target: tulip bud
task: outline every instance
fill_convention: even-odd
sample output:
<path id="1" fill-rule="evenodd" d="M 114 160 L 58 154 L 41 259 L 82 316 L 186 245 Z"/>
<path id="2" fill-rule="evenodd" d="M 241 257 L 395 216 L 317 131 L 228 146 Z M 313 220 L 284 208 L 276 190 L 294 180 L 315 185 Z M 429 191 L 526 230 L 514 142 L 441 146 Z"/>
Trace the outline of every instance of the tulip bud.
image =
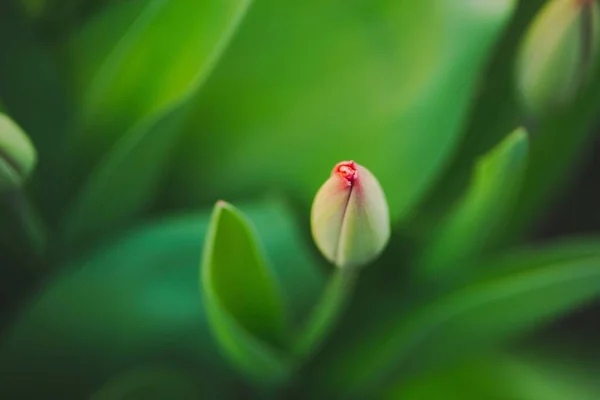
<path id="1" fill-rule="evenodd" d="M 33 170 L 36 163 L 37 158 L 35 149 L 28 137 L 11 119 L 0 113 L 0 190 L 19 188 L 27 179 Z"/>
<path id="2" fill-rule="evenodd" d="M 326 259 L 342 268 L 363 266 L 376 258 L 384 250 L 390 235 L 390 224 L 388 207 L 384 193 L 378 181 L 370 171 L 353 161 L 344 161 L 337 164 L 333 170 L 330 177 L 321 187 L 317 193 L 312 206 L 311 217 L 311 224 L 312 234 L 317 246 Z"/>
<path id="3" fill-rule="evenodd" d="M 517 62 L 517 84 L 521 101 L 528 112 L 535 116 L 546 115 L 567 105 L 588 78 L 596 60 L 600 42 L 599 19 L 600 14 L 598 2 L 591 0 L 550 0 L 538 13 L 528 30 L 521 46 Z"/>

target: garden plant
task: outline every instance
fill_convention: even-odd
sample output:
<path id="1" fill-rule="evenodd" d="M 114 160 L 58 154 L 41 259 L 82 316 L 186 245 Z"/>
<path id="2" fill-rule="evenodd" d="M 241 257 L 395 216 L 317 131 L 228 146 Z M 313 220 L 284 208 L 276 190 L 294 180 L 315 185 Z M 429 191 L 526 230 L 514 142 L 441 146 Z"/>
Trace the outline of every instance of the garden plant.
<path id="1" fill-rule="evenodd" d="M 0 399 L 247 399 L 592 400 L 600 399 L 600 235 L 598 167 L 593 161 L 600 121 L 600 3 L 593 0 L 377 0 L 366 1 L 276 0 L 2 0 L 0 4 Z"/>

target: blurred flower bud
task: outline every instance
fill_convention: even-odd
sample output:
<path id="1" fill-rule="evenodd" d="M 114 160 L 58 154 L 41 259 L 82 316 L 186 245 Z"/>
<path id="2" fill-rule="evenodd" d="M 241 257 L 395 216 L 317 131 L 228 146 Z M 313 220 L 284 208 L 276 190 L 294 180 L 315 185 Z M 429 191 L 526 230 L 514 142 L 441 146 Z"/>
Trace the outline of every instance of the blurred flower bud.
<path id="1" fill-rule="evenodd" d="M 528 112 L 535 116 L 546 115 L 568 104 L 580 88 L 587 80 L 597 58 L 600 41 L 599 18 L 599 4 L 593 0 L 550 0 L 537 14 L 527 32 L 521 47 L 517 62 L 517 84 L 521 101 Z"/>
<path id="2" fill-rule="evenodd" d="M 20 187 L 28 178 L 35 166 L 37 157 L 35 149 L 28 137 L 20 128 L 18 125 L 5 115 L 0 114 L 0 190 L 12 189 Z"/>
<path id="3" fill-rule="evenodd" d="M 318 248 L 327 259 L 339 267 L 360 267 L 375 259 L 384 250 L 390 235 L 390 224 L 388 207 L 384 193 L 378 181 L 370 171 L 353 161 L 344 161 L 336 165 L 332 172 L 330 177 L 321 187 L 316 195 L 312 206 L 311 219 L 312 234 Z"/>

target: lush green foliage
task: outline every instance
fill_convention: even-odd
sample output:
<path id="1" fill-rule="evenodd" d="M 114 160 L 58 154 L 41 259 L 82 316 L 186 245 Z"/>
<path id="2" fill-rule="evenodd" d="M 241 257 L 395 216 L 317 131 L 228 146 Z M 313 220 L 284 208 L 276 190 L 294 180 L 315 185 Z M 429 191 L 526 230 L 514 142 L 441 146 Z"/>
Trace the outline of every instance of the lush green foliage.
<path id="1" fill-rule="evenodd" d="M 0 388 L 11 398 L 263 398 L 516 399 L 520 400 L 595 399 L 600 388 L 589 372 L 600 370 L 583 355 L 562 363 L 577 344 L 561 341 L 562 352 L 544 327 L 600 297 L 600 239 L 581 237 L 533 246 L 527 240 L 592 136 L 600 103 L 600 64 L 569 59 L 568 68 L 545 63 L 543 79 L 535 81 L 539 60 L 520 44 L 546 1 L 538 0 L 259 1 L 241 0 L 13 0 L 0 3 L 0 271 L 6 291 L 0 348 Z M 336 162 L 354 159 L 377 176 L 389 205 L 392 233 L 384 253 L 372 264 L 351 270 L 330 266 L 312 241 L 309 225 L 311 201 Z M 599 30 L 595 1 L 551 0 L 570 6 L 586 25 L 581 39 L 571 25 L 566 41 L 584 40 L 593 56 Z M 535 103 L 571 91 L 560 107 L 542 113 Z M 566 87 L 575 70 L 587 77 L 574 88 Z M 554 50 L 550 40 L 539 48 Z"/>

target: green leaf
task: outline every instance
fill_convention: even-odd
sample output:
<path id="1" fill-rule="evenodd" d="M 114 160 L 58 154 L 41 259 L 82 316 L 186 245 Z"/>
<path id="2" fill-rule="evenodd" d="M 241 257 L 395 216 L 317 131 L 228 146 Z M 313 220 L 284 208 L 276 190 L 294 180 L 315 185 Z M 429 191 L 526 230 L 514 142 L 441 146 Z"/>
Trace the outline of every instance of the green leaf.
<path id="1" fill-rule="evenodd" d="M 15 189 L 20 190 L 27 182 L 37 163 L 37 152 L 28 135 L 8 116 L 0 112 L 0 192 L 10 191 Z"/>
<path id="2" fill-rule="evenodd" d="M 512 357 L 508 366 L 510 375 L 508 379 L 514 393 L 514 396 L 524 400 L 561 400 L 566 399 L 593 400 L 597 399 L 600 392 L 600 385 L 597 378 L 600 371 L 597 364 L 591 367 L 569 357 L 551 357 L 535 354 L 526 354 L 520 357 Z"/>
<path id="3" fill-rule="evenodd" d="M 557 245 L 553 248 L 521 252 L 480 266 L 480 270 L 486 271 L 483 277 L 473 278 L 400 318 L 394 313 L 366 330 L 370 332 L 362 336 L 360 348 L 355 346 L 356 337 L 351 342 L 341 343 L 337 349 L 339 356 L 333 365 L 328 362 L 313 373 L 348 393 L 367 390 L 383 383 L 394 373 L 412 374 L 458 359 L 471 357 L 482 349 L 499 345 L 530 331 L 534 328 L 591 300 L 600 294 L 600 244 L 596 241 L 587 244 Z"/>
<path id="4" fill-rule="evenodd" d="M 111 376 L 135 361 L 158 357 L 187 357 L 213 371 L 205 379 L 222 382 L 227 369 L 214 350 L 197 287 L 197 256 L 207 223 L 206 216 L 186 216 L 177 218 L 124 235 L 80 261 L 68 266 L 64 272 L 48 283 L 29 303 L 9 331 L 0 348 L 1 386 L 15 398 L 60 397 L 82 397 L 88 394 Z M 72 388 L 70 382 L 73 375 L 78 377 L 78 388 Z"/>
<path id="5" fill-rule="evenodd" d="M 289 371 L 281 348 L 284 344 L 286 332 L 286 318 L 279 288 L 267 266 L 254 230 L 242 214 L 229 204 L 219 201 L 215 206 L 201 264 L 202 287 L 206 298 L 207 308 L 215 335 L 228 356 L 243 370 L 253 377 L 265 380 L 277 380 L 285 377 Z"/>
<path id="6" fill-rule="evenodd" d="M 228 44 L 248 5 L 248 0 L 212 1 L 208 2 L 155 0 L 147 3 L 135 21 L 106 57 L 94 74 L 83 99 L 82 126 L 75 144 L 76 170 L 87 171 L 86 162 L 100 151 L 107 153 L 95 168 L 70 207 L 70 213 L 65 224 L 66 236 L 69 241 L 99 234 L 133 216 L 151 203 L 163 176 L 180 129 L 180 125 L 187 115 L 189 101 L 199 90 Z M 82 40 L 72 49 L 71 60 L 78 60 L 90 50 L 88 41 Z M 99 17 L 95 24 L 101 24 L 106 31 L 111 29 L 113 11 Z M 125 2 L 117 5 L 125 7 L 125 14 L 131 13 L 130 5 Z"/>
<path id="7" fill-rule="evenodd" d="M 507 356 L 501 355 L 495 355 L 456 365 L 433 374 L 427 374 L 408 381 L 400 377 L 396 383 L 382 393 L 381 398 L 389 400 L 430 400 L 434 399 L 455 400 L 479 400 L 483 399 L 494 400 L 527 400 L 519 397 L 510 397 L 515 394 L 510 379 L 510 364 Z"/>
<path id="8" fill-rule="evenodd" d="M 249 4 L 250 0 L 237 0 L 196 2 L 188 0 L 173 2 L 165 0 L 136 0 L 113 4 L 87 24 L 68 44 L 66 50 L 67 69 L 74 74 L 74 94 L 82 103 L 82 114 L 83 134 L 77 138 L 85 148 L 91 146 L 94 155 L 96 145 L 109 145 L 126 131 L 145 119 L 162 113 L 185 101 L 203 84 L 229 43 Z"/>
<path id="9" fill-rule="evenodd" d="M 39 205 L 45 218 L 52 225 L 57 224 L 64 206 L 64 202 L 70 175 L 64 166 L 66 140 L 69 130 L 68 122 L 71 103 L 57 66 L 48 51 L 31 31 L 31 27 L 8 2 L 3 2 L 0 8 L 0 81 L 0 95 L 4 110 L 30 137 L 37 150 L 38 156 L 38 167 L 27 188 L 38 198 L 43 199 Z"/>
<path id="10" fill-rule="evenodd" d="M 527 133 L 521 128 L 515 131 L 494 149 L 479 160 L 476 166 L 471 186 L 446 219 L 436 227 L 432 238 L 423 250 L 423 257 L 418 262 L 417 268 L 427 275 L 438 276 L 441 272 L 450 274 L 455 270 L 449 270 L 449 267 L 461 268 L 458 262 L 477 256 L 490 247 L 497 238 L 503 227 L 503 223 L 512 207 L 520 186 L 522 177 L 526 164 L 528 145 Z"/>
<path id="11" fill-rule="evenodd" d="M 194 202 L 216 192 L 228 197 L 277 184 L 292 191 L 309 204 L 323 180 L 322 172 L 330 170 L 336 161 L 350 159 L 367 166 L 379 180 L 389 200 L 392 220 L 397 220 L 407 214 L 428 188 L 453 151 L 469 109 L 479 74 L 497 38 L 510 16 L 514 0 L 500 0 L 491 5 L 470 1 L 453 4 L 407 1 L 378 1 L 368 3 L 325 3 L 315 0 L 282 5 L 275 1 L 258 2 L 247 16 L 241 31 L 208 83 L 198 103 L 185 145 L 187 153 L 182 159 L 178 194 Z M 201 137 L 194 132 L 211 131 L 211 137 Z"/>
<path id="12" fill-rule="evenodd" d="M 510 131 L 528 122 L 523 121 L 519 111 L 514 82 L 514 59 L 522 36 L 533 16 L 545 0 L 531 0 L 526 2 L 519 2 L 509 24 L 496 48 L 487 68 L 485 75 L 481 80 L 479 92 L 471 113 L 465 134 L 450 164 L 437 182 L 433 190 L 419 207 L 419 215 L 412 221 L 409 230 L 419 235 L 430 226 L 431 222 L 443 217 L 468 188 L 474 166 L 477 160 L 498 145 Z"/>
<path id="13" fill-rule="evenodd" d="M 165 166 L 169 159 L 169 154 L 173 146 L 174 135 L 188 109 L 181 108 L 148 125 L 142 125 L 119 140 L 112 151 L 102 160 L 90 176 L 88 181 L 72 201 L 64 221 L 63 228 L 64 239 L 68 245 L 98 237 L 149 207 L 153 202 L 153 196 L 160 187 Z"/>
<path id="14" fill-rule="evenodd" d="M 537 139 L 532 143 L 529 163 L 523 184 L 524 189 L 519 197 L 516 208 L 511 216 L 510 225 L 505 238 L 507 242 L 513 243 L 533 228 L 533 224 L 551 204 L 550 200 L 555 198 L 560 188 L 567 184 L 567 178 L 572 174 L 579 159 L 586 156 L 587 147 L 593 142 L 596 132 L 594 127 L 600 106 L 600 64 L 594 71 L 591 81 L 574 101 L 573 106 L 560 113 L 556 113 L 541 121 L 533 133 Z"/>
<path id="15" fill-rule="evenodd" d="M 597 380 L 598 367 L 590 368 L 580 361 L 568 357 L 526 352 L 525 354 L 512 352 L 510 353 L 491 355 L 478 360 L 454 366 L 434 374 L 429 374 L 408 382 L 402 379 L 382 395 L 382 399 L 413 400 L 429 400 L 433 399 L 456 400 L 478 400 L 482 399 L 497 400 L 561 400 L 566 399 L 593 400 L 597 398 L 600 387 Z"/>
<path id="16" fill-rule="evenodd" d="M 596 132 L 593 126 L 600 104 L 600 68 L 596 68 L 590 77 L 590 81 L 576 98 L 571 107 L 544 118 L 534 125 L 524 119 L 518 103 L 515 89 L 514 62 L 521 39 L 535 14 L 548 1 L 533 0 L 519 3 L 519 7 L 496 56 L 492 61 L 481 95 L 474 110 L 470 125 L 459 152 L 443 177 L 439 182 L 440 186 L 429 197 L 429 209 L 443 208 L 445 204 L 451 204 L 468 180 L 473 158 L 492 148 L 504 136 L 506 131 L 525 123 L 531 136 L 536 138 L 532 141 L 528 161 L 528 167 L 524 178 L 523 189 L 507 222 L 508 228 L 503 243 L 515 244 L 536 226 L 534 222 L 541 217 L 551 204 L 552 198 L 557 195 L 577 164 L 577 160 L 583 157 Z"/>
<path id="17" fill-rule="evenodd" d="M 132 36 L 131 41 L 135 40 L 135 35 L 142 30 L 148 21 L 143 19 L 144 13 L 156 0 L 131 0 L 131 1 L 109 4 L 102 7 L 101 11 L 87 19 L 80 30 L 74 32 L 68 37 L 60 50 L 63 56 L 64 66 L 70 77 L 70 90 L 79 103 L 83 103 L 96 77 L 110 58 L 127 57 L 126 43 L 120 44 L 127 34 Z M 116 46 L 122 46 L 123 55 L 118 53 Z M 110 22 L 110 29 L 106 28 Z M 156 6 L 149 11 L 155 10 Z"/>
<path id="18" fill-rule="evenodd" d="M 282 288 L 281 292 L 285 299 L 286 308 L 289 317 L 295 326 L 302 326 L 311 313 L 326 285 L 326 277 L 322 269 L 321 258 L 310 250 L 313 249 L 306 236 L 299 228 L 297 218 L 291 218 L 294 210 L 278 196 L 268 196 L 264 202 L 248 204 L 240 204 L 241 211 L 250 218 L 260 236 L 260 240 L 267 251 L 267 259 L 271 261 L 270 265 L 277 275 L 277 280 Z"/>
<path id="19" fill-rule="evenodd" d="M 70 263 L 59 275 L 43 285 L 30 301 L 24 304 L 16 322 L 6 328 L 0 347 L 0 384 L 4 394 L 13 398 L 83 398 L 116 374 L 138 363 L 174 360 L 205 371 L 198 375 L 197 384 L 204 388 L 219 389 L 218 398 L 227 398 L 234 372 L 220 355 L 210 332 L 198 283 L 199 276 L 198 259 L 208 226 L 209 215 L 203 213 L 168 217 L 118 236 L 79 261 Z M 267 252 L 285 289 L 292 297 L 286 299 L 298 319 L 313 305 L 322 287 L 322 277 L 314 268 L 314 263 L 288 211 L 280 202 L 268 201 L 241 206 L 243 210 L 255 221 Z M 73 376 L 77 376 L 77 386 L 73 385 Z"/>
<path id="20" fill-rule="evenodd" d="M 30 177 L 34 172 L 37 165 L 37 151 L 27 134 L 8 116 L 0 112 L 0 217 L 13 220 L 15 224 L 7 229 L 10 233 L 11 239 L 22 238 L 27 243 L 26 252 L 33 255 L 34 263 L 41 261 L 47 242 L 47 238 L 45 225 L 38 213 L 25 194 L 25 186 L 30 183 Z"/>
<path id="21" fill-rule="evenodd" d="M 95 393 L 91 396 L 90 400 L 130 400 L 139 399 L 156 400 L 172 398 L 184 400 L 189 399 L 189 400 L 201 398 L 200 393 L 195 383 L 195 379 L 179 370 L 172 368 L 148 366 L 137 368 L 127 371 L 111 380 L 104 385 Z M 202 393 L 206 396 L 206 392 Z"/>

